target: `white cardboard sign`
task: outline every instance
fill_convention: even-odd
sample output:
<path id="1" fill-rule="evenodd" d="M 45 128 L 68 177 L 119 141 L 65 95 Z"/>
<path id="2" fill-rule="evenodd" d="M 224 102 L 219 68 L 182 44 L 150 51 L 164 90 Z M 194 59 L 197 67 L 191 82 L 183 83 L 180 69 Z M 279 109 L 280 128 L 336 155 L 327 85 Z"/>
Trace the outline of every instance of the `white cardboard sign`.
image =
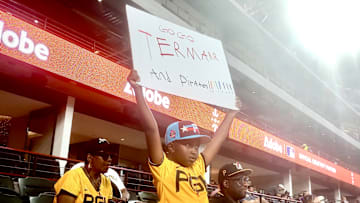
<path id="1" fill-rule="evenodd" d="M 129 6 L 126 6 L 130 37 L 134 69 L 138 70 L 141 80 L 140 84 L 146 87 L 183 97 L 207 103 L 232 109 L 236 109 L 235 104 L 235 94 L 229 70 L 222 45 L 222 43 L 218 40 L 190 30 Z"/>

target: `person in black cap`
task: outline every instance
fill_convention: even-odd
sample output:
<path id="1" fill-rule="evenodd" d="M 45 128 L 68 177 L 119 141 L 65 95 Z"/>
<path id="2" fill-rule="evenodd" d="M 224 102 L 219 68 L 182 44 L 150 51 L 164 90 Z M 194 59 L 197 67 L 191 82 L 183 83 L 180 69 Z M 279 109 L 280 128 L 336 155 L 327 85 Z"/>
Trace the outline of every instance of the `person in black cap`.
<path id="1" fill-rule="evenodd" d="M 91 141 L 87 144 L 84 147 L 87 153 L 85 161 L 85 167 L 78 168 L 67 172 L 57 182 L 54 187 L 56 194 L 56 198 L 54 198 L 54 203 L 71 203 L 94 202 L 107 202 L 112 199 L 112 187 L 110 179 L 102 175 L 107 172 L 112 160 L 109 151 L 108 151 L 110 144 L 106 139 L 101 138 L 97 138 L 96 140 Z"/>
<path id="2" fill-rule="evenodd" d="M 224 165 L 219 171 L 218 177 L 220 188 L 220 197 L 211 199 L 210 203 L 235 203 L 241 200 L 246 197 L 246 192 L 248 187 L 250 183 L 249 175 L 252 173 L 252 169 L 243 169 L 239 162 L 235 162 L 237 163 L 232 163 Z"/>

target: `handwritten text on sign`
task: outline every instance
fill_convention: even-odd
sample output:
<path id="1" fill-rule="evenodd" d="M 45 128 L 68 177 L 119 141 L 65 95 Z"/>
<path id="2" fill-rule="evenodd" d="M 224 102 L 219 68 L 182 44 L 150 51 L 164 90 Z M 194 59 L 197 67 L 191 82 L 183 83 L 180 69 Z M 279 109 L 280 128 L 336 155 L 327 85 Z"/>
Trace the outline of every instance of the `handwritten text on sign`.
<path id="1" fill-rule="evenodd" d="M 208 103 L 233 109 L 235 108 L 235 95 L 231 78 L 221 42 L 220 41 L 179 26 L 129 6 L 126 7 L 127 12 L 132 52 L 134 68 L 137 70 L 141 78 L 141 84 L 147 87 L 184 97 Z"/>

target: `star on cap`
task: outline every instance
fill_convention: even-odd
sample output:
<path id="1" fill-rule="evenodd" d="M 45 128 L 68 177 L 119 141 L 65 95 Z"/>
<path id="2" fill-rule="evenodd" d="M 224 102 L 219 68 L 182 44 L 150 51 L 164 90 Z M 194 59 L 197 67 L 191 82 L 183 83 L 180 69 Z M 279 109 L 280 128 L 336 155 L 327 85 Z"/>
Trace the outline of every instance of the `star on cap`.
<path id="1" fill-rule="evenodd" d="M 187 130 L 188 132 L 187 127 L 184 126 L 181 128 L 182 132 L 187 132 Z"/>

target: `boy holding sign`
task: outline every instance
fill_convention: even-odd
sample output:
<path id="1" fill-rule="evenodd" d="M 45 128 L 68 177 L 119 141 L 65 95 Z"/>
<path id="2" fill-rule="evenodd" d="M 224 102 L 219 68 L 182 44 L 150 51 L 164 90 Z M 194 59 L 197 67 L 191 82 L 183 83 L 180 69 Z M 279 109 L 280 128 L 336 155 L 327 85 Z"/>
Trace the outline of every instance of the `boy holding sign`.
<path id="1" fill-rule="evenodd" d="M 149 156 L 149 166 L 154 178 L 154 183 L 161 203 L 165 203 L 169 202 L 173 203 L 196 202 L 203 203 L 208 202 L 205 179 L 204 178 L 206 167 L 213 159 L 219 150 L 222 144 L 227 138 L 229 129 L 235 116 L 239 111 L 233 110 L 228 113 L 212 139 L 207 135 L 202 135 L 197 125 L 189 121 L 181 121 L 170 124 L 167 128 L 165 138 L 165 142 L 168 152 L 165 156 L 162 146 L 157 123 L 144 98 L 142 88 L 138 83 L 140 79 L 135 69 L 132 71 L 127 79 L 134 90 L 141 120 L 145 132 Z M 207 143 L 205 150 L 199 155 L 199 145 Z M 240 108 L 240 102 L 236 105 Z"/>

